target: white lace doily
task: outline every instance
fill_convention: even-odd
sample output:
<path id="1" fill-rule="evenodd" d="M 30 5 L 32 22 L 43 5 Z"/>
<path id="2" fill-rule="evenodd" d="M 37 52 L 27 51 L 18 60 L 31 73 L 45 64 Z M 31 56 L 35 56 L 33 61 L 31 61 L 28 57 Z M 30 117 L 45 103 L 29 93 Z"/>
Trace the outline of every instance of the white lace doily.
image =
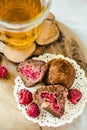
<path id="1" fill-rule="evenodd" d="M 76 105 L 71 104 L 68 100 L 68 98 L 65 106 L 65 111 L 63 116 L 59 119 L 53 116 L 49 113 L 42 109 L 40 109 L 41 112 L 39 117 L 37 118 L 30 118 L 26 113 L 27 104 L 26 106 L 22 105 L 19 104 L 18 99 L 18 91 L 24 88 L 25 88 L 31 91 L 32 92 L 33 92 L 39 87 L 43 85 L 42 83 L 41 83 L 34 87 L 30 88 L 26 88 L 23 83 L 20 77 L 18 76 L 15 80 L 14 92 L 14 96 L 18 105 L 17 106 L 19 110 L 21 110 L 27 120 L 32 121 L 35 123 L 37 123 L 41 126 L 51 126 L 55 127 L 63 125 L 67 123 L 71 123 L 73 119 L 79 116 L 83 111 L 85 104 L 87 101 L 87 78 L 85 77 L 85 73 L 75 61 L 71 59 L 67 58 L 65 58 L 65 57 L 61 55 L 51 54 L 47 53 L 47 54 L 42 55 L 38 57 L 34 57 L 33 59 L 40 60 L 42 60 L 46 62 L 50 61 L 51 59 L 58 58 L 66 59 L 68 61 L 73 65 L 76 71 L 76 76 L 73 86 L 72 84 L 72 88 L 76 88 L 80 90 L 82 93 L 82 97 L 78 104 Z"/>

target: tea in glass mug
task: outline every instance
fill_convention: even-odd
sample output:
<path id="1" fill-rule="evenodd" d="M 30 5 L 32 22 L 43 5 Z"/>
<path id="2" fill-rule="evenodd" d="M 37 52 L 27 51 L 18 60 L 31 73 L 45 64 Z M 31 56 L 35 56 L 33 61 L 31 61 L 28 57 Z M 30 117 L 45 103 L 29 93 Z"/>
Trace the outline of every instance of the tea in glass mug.
<path id="1" fill-rule="evenodd" d="M 41 24 L 44 19 L 45 19 L 49 12 L 51 0 L 0 0 L 0 40 L 2 41 L 7 45 L 13 47 L 17 49 L 23 49 L 28 46 L 32 46 L 31 45 L 35 40 L 37 37 L 40 30 Z"/>

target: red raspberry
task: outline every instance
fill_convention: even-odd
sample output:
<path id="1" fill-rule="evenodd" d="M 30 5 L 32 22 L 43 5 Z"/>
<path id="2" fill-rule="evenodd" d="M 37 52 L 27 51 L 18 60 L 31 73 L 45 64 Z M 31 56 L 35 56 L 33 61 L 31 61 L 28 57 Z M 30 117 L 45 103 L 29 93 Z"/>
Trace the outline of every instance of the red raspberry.
<path id="1" fill-rule="evenodd" d="M 21 72 L 27 79 L 31 78 L 29 79 L 37 80 L 40 76 L 40 70 L 34 70 L 34 68 L 33 67 L 29 65 L 26 65 L 22 67 Z"/>
<path id="2" fill-rule="evenodd" d="M 33 103 L 29 105 L 27 111 L 27 115 L 33 118 L 35 118 L 39 116 L 40 112 L 39 107 L 38 108 L 37 104 Z"/>
<path id="3" fill-rule="evenodd" d="M 32 97 L 32 93 L 26 89 L 21 89 L 18 93 L 19 103 L 23 105 L 30 104 L 28 103 L 32 102 L 33 98 Z"/>
<path id="4" fill-rule="evenodd" d="M 54 102 L 55 98 L 55 94 L 52 93 L 42 92 L 40 96 L 42 97 L 40 98 L 44 98 L 48 100 L 52 103 Z"/>
<path id="5" fill-rule="evenodd" d="M 42 92 L 40 96 L 42 97 L 40 98 L 44 98 L 49 101 L 52 105 L 55 111 L 58 111 L 60 108 L 58 104 L 56 99 L 55 94 L 51 93 Z"/>
<path id="6" fill-rule="evenodd" d="M 72 104 L 76 105 L 78 103 L 82 96 L 82 93 L 77 89 L 69 89 L 67 97 Z"/>
<path id="7" fill-rule="evenodd" d="M 0 78 L 3 78 L 7 76 L 7 72 L 8 72 L 6 68 L 2 65 L 0 65 Z"/>
<path id="8" fill-rule="evenodd" d="M 53 102 L 53 107 L 55 111 L 59 111 L 60 109 L 60 108 L 57 102 Z"/>

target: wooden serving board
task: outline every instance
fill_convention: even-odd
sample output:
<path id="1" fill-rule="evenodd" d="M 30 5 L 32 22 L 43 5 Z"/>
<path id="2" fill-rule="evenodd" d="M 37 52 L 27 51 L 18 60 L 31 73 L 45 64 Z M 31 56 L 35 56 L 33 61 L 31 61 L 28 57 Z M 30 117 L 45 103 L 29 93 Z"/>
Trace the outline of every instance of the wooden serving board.
<path id="1" fill-rule="evenodd" d="M 2 64 L 7 67 L 9 74 L 8 79 L 2 80 L 1 78 L 0 81 L 0 130 L 58 130 L 65 130 L 66 127 L 67 129 L 67 125 L 63 126 L 59 128 L 55 128 L 41 127 L 37 124 L 35 124 L 29 121 L 27 121 L 22 113 L 22 112 L 17 109 L 17 104 L 15 101 L 13 94 L 14 80 L 17 75 L 16 68 L 17 64 L 15 64 L 6 59 L 1 53 L 0 58 L 0 64 Z M 62 54 L 65 56 L 67 56 L 77 61 L 85 71 L 87 76 L 87 63 L 86 52 L 87 50 L 85 49 L 84 48 L 82 43 L 76 35 L 67 27 L 61 23 L 57 21 L 58 29 L 59 27 L 60 36 L 58 40 L 53 43 L 49 45 L 43 46 L 37 46 L 37 49 L 33 55 L 33 56 L 37 55 L 37 56 L 44 53 L 53 53 Z"/>

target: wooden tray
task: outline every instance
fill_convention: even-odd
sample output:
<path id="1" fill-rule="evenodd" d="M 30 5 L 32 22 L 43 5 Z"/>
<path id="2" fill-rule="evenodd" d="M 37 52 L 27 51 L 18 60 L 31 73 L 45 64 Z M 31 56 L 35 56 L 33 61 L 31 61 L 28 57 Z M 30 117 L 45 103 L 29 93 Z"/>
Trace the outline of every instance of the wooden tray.
<path id="1" fill-rule="evenodd" d="M 17 109 L 17 105 L 13 96 L 13 92 L 14 80 L 17 75 L 16 69 L 16 65 L 18 64 L 15 64 L 9 61 L 1 54 L 0 57 L 0 64 L 2 64 L 6 66 L 8 70 L 9 74 L 9 78 L 4 80 L 0 79 L 0 130 L 58 130 L 56 129 L 61 130 L 66 129 L 64 128 L 68 126 L 66 125 L 64 126 L 59 128 L 55 128 L 41 127 L 37 124 L 35 124 L 31 122 L 27 121 L 22 113 L 22 112 Z M 67 27 L 61 23 L 57 21 L 58 26 L 59 28 L 60 34 L 60 38 L 55 42 L 47 46 L 37 46 L 37 49 L 33 55 L 38 55 L 49 52 L 49 53 L 53 53 L 62 54 L 71 58 L 72 58 L 78 62 L 85 71 L 87 76 L 87 63 L 86 52 L 87 50 L 85 50 L 82 43 L 76 35 L 75 33 L 74 33 Z"/>

